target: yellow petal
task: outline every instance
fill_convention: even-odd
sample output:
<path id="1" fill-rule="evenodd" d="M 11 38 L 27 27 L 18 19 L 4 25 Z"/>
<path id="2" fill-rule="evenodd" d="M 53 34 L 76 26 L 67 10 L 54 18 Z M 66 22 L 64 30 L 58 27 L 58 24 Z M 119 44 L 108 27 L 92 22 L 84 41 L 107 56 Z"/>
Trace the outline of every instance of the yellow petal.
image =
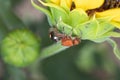
<path id="1" fill-rule="evenodd" d="M 107 17 L 107 16 L 112 18 L 112 21 L 115 21 L 120 22 L 120 8 L 114 8 L 116 9 L 111 9 L 101 12 L 96 12 L 96 17 L 98 18 L 103 17 Z"/>
<path id="2" fill-rule="evenodd" d="M 85 10 L 97 8 L 101 6 L 104 2 L 104 0 L 73 0 L 76 6 L 76 8 L 81 8 Z"/>
<path id="3" fill-rule="evenodd" d="M 112 24 L 116 27 L 120 29 L 120 22 L 111 21 L 111 25 Z"/>
<path id="4" fill-rule="evenodd" d="M 49 0 L 53 3 L 59 5 L 60 4 L 60 0 Z"/>
<path id="5" fill-rule="evenodd" d="M 115 14 L 116 16 L 111 20 L 115 21 L 120 22 L 120 12 L 117 16 L 117 14 Z"/>

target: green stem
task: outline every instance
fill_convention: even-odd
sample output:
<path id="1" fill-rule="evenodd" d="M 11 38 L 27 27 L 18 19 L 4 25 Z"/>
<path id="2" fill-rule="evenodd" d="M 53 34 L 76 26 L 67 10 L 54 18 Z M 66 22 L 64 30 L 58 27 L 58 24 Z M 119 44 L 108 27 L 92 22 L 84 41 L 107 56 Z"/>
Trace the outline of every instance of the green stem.
<path id="1" fill-rule="evenodd" d="M 107 38 L 107 42 L 112 46 L 113 50 L 114 53 L 117 58 L 120 59 L 120 51 L 118 47 L 118 46 L 115 41 L 109 38 L 108 40 Z"/>
<path id="2" fill-rule="evenodd" d="M 46 14 L 46 15 L 48 19 L 50 27 L 51 25 L 52 27 L 54 23 L 55 25 L 55 21 L 54 21 L 52 16 L 49 10 L 46 9 L 41 7 L 38 5 L 32 0 L 31 0 L 31 4 L 37 9 L 40 11 L 41 11 Z"/>
<path id="3" fill-rule="evenodd" d="M 57 43 L 52 45 L 46 48 L 42 49 L 42 50 L 39 57 L 35 63 L 32 63 L 35 65 L 32 65 L 37 67 L 40 61 L 45 59 L 58 53 L 68 48 L 70 47 L 67 47 L 63 46 L 62 47 L 61 42 L 59 42 Z"/>
<path id="4" fill-rule="evenodd" d="M 60 52 L 68 48 L 69 47 L 62 46 L 60 42 L 56 43 L 58 44 L 54 44 L 48 47 L 43 49 L 40 55 L 39 59 L 41 60 L 51 56 Z"/>

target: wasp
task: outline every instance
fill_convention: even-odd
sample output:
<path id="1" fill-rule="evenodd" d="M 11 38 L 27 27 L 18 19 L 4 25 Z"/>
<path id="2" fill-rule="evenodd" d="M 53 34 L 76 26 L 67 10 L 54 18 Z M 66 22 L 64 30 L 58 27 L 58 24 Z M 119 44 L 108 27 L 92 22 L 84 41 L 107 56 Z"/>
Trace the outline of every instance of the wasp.
<path id="1" fill-rule="evenodd" d="M 78 45 L 80 43 L 80 39 L 76 37 L 73 38 L 73 37 L 63 34 L 65 33 L 61 33 L 56 29 L 58 28 L 50 28 L 49 32 L 49 36 L 52 40 L 56 42 L 61 41 L 61 44 L 64 46 L 69 46 Z"/>

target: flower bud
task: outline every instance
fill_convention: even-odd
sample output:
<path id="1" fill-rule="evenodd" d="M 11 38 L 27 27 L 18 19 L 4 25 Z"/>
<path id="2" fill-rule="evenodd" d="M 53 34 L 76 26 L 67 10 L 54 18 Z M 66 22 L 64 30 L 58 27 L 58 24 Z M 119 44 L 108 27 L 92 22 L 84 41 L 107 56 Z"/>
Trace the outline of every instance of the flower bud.
<path id="1" fill-rule="evenodd" d="M 3 39 L 1 47 L 1 53 L 4 61 L 9 64 L 19 67 L 23 67 L 28 65 L 36 60 L 36 59 L 39 55 L 40 44 L 39 41 L 33 33 L 28 30 L 23 29 L 21 30 L 16 30 L 10 33 Z"/>

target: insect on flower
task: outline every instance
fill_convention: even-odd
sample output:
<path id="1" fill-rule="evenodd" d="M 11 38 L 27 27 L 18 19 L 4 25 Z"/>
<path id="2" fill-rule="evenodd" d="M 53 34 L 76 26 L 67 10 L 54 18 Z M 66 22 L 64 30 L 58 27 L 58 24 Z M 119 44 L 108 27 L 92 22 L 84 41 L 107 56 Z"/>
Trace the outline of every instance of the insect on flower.
<path id="1" fill-rule="evenodd" d="M 61 44 L 64 46 L 73 46 L 79 44 L 81 40 L 89 40 L 97 43 L 101 43 L 105 41 L 108 41 L 111 45 L 113 48 L 115 54 L 120 60 L 120 53 L 118 49 L 117 45 L 114 40 L 111 39 L 111 37 L 116 37 L 120 38 L 120 33 L 114 30 L 116 29 L 120 29 L 120 0 L 61 0 L 39 0 L 37 1 L 43 5 L 44 6 L 40 6 L 37 4 L 32 0 L 31 1 L 32 5 L 37 9 L 41 11 L 47 15 L 48 19 L 50 25 L 57 25 L 57 27 L 53 26 L 53 28 L 50 28 L 50 30 L 49 34 L 51 39 L 57 42 L 57 41 L 61 41 Z"/>
<path id="2" fill-rule="evenodd" d="M 69 46 L 78 45 L 80 43 L 80 39 L 76 37 L 74 38 L 73 38 L 70 36 L 65 35 L 64 33 L 60 33 L 56 28 L 50 28 L 49 32 L 49 36 L 52 40 L 57 42 L 61 40 L 61 44 L 64 46 Z"/>
<path id="3" fill-rule="evenodd" d="M 70 46 L 77 45 L 80 43 L 80 39 L 79 38 L 75 38 L 73 39 L 69 36 L 64 36 L 62 39 L 62 45 L 66 46 Z"/>
<path id="4" fill-rule="evenodd" d="M 64 34 L 58 32 L 57 28 L 50 28 L 49 31 L 49 36 L 53 41 L 57 42 L 61 40 L 62 38 L 63 36 L 64 38 Z"/>

